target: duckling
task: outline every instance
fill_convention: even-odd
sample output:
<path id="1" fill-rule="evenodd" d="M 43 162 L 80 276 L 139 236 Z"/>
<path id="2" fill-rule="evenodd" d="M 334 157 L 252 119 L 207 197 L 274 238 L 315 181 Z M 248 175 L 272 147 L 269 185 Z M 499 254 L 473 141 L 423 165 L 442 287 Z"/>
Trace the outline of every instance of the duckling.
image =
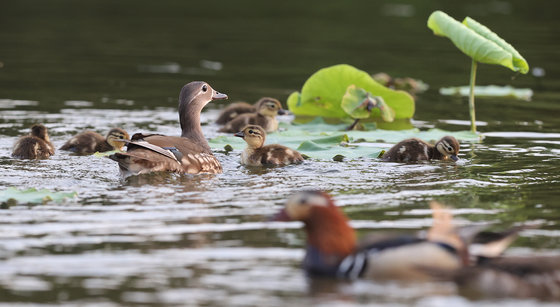
<path id="1" fill-rule="evenodd" d="M 434 278 L 430 272 L 432 268 L 445 272 L 454 271 L 468 264 L 468 252 L 466 244 L 453 230 L 450 213 L 434 206 L 434 224 L 425 238 L 411 235 L 402 235 L 390 237 L 378 237 L 374 240 L 360 243 L 356 238 L 355 230 L 349 226 L 348 219 L 327 193 L 320 191 L 305 191 L 296 194 L 289 198 L 284 208 L 273 219 L 279 221 L 300 221 L 304 223 L 307 239 L 306 255 L 303 261 L 303 268 L 310 276 L 320 276 L 347 279 L 354 279 L 359 277 L 381 279 L 414 280 L 430 280 Z"/>
<path id="2" fill-rule="evenodd" d="M 444 160 L 450 159 L 454 161 L 458 161 L 459 143 L 453 136 L 445 136 L 433 145 L 429 144 L 420 139 L 414 138 L 404 140 L 398 143 L 386 152 L 381 159 L 385 161 L 398 162 L 412 162 L 435 159 Z"/>
<path id="3" fill-rule="evenodd" d="M 258 101 L 253 105 L 245 102 L 236 102 L 229 105 L 222 110 L 220 114 L 216 120 L 216 124 L 223 125 L 230 121 L 236 117 L 242 114 L 249 113 L 255 113 L 257 109 L 257 106 L 262 99 Z"/>
<path id="4" fill-rule="evenodd" d="M 217 124 L 223 125 L 232 120 L 238 116 L 242 114 L 249 113 L 255 113 L 260 106 L 264 103 L 268 101 L 277 101 L 276 99 L 268 97 L 263 97 L 257 101 L 253 106 L 245 102 L 236 102 L 231 104 L 224 109 L 222 111 L 216 121 Z M 285 114 L 285 110 L 279 108 L 278 115 L 282 115 Z"/>
<path id="5" fill-rule="evenodd" d="M 129 140 L 130 138 L 127 132 L 120 128 L 113 128 L 108 132 L 106 137 L 104 137 L 98 133 L 93 131 L 85 131 L 76 135 L 66 142 L 60 149 L 70 151 L 81 154 L 91 154 L 97 152 L 103 152 L 115 150 L 121 151 L 126 143 L 120 140 L 124 139 Z"/>
<path id="6" fill-rule="evenodd" d="M 46 159 L 53 155 L 55 151 L 54 147 L 50 140 L 47 129 L 44 125 L 40 124 L 34 124 L 31 128 L 31 132 L 29 135 L 21 137 L 16 143 L 12 154 L 13 157 L 21 159 Z"/>
<path id="7" fill-rule="evenodd" d="M 201 173 L 222 173 L 222 165 L 212 153 L 211 149 L 202 132 L 200 121 L 200 114 L 203 107 L 213 100 L 228 99 L 227 95 L 215 91 L 208 83 L 200 81 L 194 81 L 184 85 L 180 92 L 178 110 L 182 132 L 181 136 L 168 136 L 156 134 L 147 134 L 137 133 L 133 135 L 131 141 L 127 141 L 127 152 L 113 154 L 108 157 L 118 162 L 121 174 L 127 176 L 162 171 L 196 174 Z"/>
<path id="8" fill-rule="evenodd" d="M 560 256 L 506 256 L 489 259 L 475 266 L 467 267 L 461 269 L 453 273 L 453 279 L 459 286 L 460 293 L 476 298 L 484 297 L 521 298 L 535 298 L 545 300 L 560 300 Z"/>
<path id="9" fill-rule="evenodd" d="M 258 102 L 256 113 L 248 113 L 242 114 L 230 121 L 218 131 L 223 132 L 230 132 L 234 133 L 242 130 L 247 125 L 260 125 L 267 133 L 276 131 L 278 128 L 278 122 L 275 115 L 284 113 L 280 102 L 273 98 L 265 97 Z"/>
<path id="10" fill-rule="evenodd" d="M 248 145 L 241 155 L 241 164 L 250 166 L 273 165 L 284 165 L 300 163 L 304 160 L 300 153 L 285 146 L 276 144 L 263 146 L 266 136 L 266 132 L 260 126 L 254 125 L 248 125 L 241 131 L 233 135 L 243 138 L 246 141 Z"/>

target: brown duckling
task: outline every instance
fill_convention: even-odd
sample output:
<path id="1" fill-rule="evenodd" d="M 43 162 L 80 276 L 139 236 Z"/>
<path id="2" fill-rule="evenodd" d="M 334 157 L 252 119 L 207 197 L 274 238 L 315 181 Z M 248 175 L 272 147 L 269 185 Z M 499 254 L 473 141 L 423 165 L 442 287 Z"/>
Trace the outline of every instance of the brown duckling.
<path id="1" fill-rule="evenodd" d="M 237 132 L 242 130 L 246 125 L 259 125 L 267 132 L 275 132 L 278 128 L 278 122 L 276 118 L 276 114 L 283 114 L 284 111 L 279 101 L 273 98 L 262 98 L 258 104 L 256 113 L 248 113 L 242 114 L 230 121 L 218 131 L 223 132 Z"/>
<path id="2" fill-rule="evenodd" d="M 236 102 L 229 105 L 222 110 L 220 114 L 216 120 L 216 124 L 223 125 L 230 121 L 236 117 L 242 114 L 249 113 L 255 113 L 257 108 L 256 107 L 260 101 L 260 100 L 253 105 L 245 102 Z"/>
<path id="3" fill-rule="evenodd" d="M 213 154 L 209 145 L 202 132 L 200 121 L 200 112 L 210 101 L 218 99 L 227 99 L 227 95 L 215 91 L 208 83 L 200 81 L 194 81 L 184 85 L 180 93 L 178 110 L 182 132 L 181 136 L 169 136 L 154 134 L 147 134 L 137 133 L 133 135 L 131 141 L 127 141 L 127 152 L 113 154 L 108 157 L 118 162 L 121 172 L 125 176 L 161 171 L 195 174 L 200 173 L 222 173 L 222 168 L 220 163 Z"/>
<path id="4" fill-rule="evenodd" d="M 455 282 L 459 285 L 461 293 L 474 298 L 487 297 L 518 298 L 536 298 L 546 300 L 560 300 L 560 256 L 505 256 L 487 259 L 475 266 L 470 267 L 466 267 L 452 274 Z"/>
<path id="5" fill-rule="evenodd" d="M 15 143 L 12 155 L 13 157 L 21 159 L 46 159 L 53 155 L 55 151 L 54 147 L 50 140 L 47 129 L 44 125 L 40 124 L 36 124 L 31 127 L 31 134 L 22 137 Z"/>
<path id="6" fill-rule="evenodd" d="M 105 152 L 115 150 L 121 151 L 126 143 L 120 140 L 129 140 L 130 138 L 127 132 L 120 128 L 113 128 L 108 133 L 106 137 L 104 137 L 99 133 L 92 131 L 85 131 L 76 135 L 66 142 L 60 149 L 70 151 L 81 154 L 91 154 L 97 152 Z"/>
<path id="7" fill-rule="evenodd" d="M 460 148 L 458 141 L 452 136 L 445 136 L 433 145 L 432 145 L 420 139 L 414 138 L 404 140 L 398 143 L 386 152 L 381 159 L 385 161 L 398 162 L 412 162 L 435 159 L 444 160 L 450 159 L 454 161 L 458 161 L 459 146 Z"/>
<path id="8" fill-rule="evenodd" d="M 285 146 L 275 144 L 263 146 L 266 136 L 266 132 L 260 126 L 254 125 L 248 125 L 241 131 L 235 134 L 235 136 L 243 138 L 247 143 L 248 145 L 241 155 L 241 164 L 250 166 L 273 165 L 284 165 L 300 163 L 304 160 L 300 153 Z"/>

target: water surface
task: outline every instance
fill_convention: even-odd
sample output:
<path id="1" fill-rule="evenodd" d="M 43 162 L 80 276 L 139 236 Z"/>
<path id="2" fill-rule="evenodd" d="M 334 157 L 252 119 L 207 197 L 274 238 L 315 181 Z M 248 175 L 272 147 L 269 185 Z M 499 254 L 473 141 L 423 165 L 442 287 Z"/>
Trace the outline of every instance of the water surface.
<path id="1" fill-rule="evenodd" d="M 275 306 L 300 305 L 493 305 L 496 301 L 472 301 L 458 294 L 454 284 L 404 284 L 366 281 L 347 283 L 308 281 L 299 268 L 305 239 L 298 223 L 271 223 L 266 221 L 294 191 L 309 188 L 328 190 L 347 214 L 360 234 L 384 231 L 413 232 L 430 226 L 429 201 L 435 199 L 453 206 L 459 224 L 493 224 L 497 229 L 518 223 L 541 221 L 543 228 L 523 232 L 508 254 L 555 254 L 560 246 L 560 146 L 559 125 L 560 67 L 556 60 L 560 25 L 552 5 L 545 1 L 477 1 L 463 4 L 368 1 L 334 4 L 319 2 L 251 3 L 247 1 L 199 3 L 171 1 L 153 6 L 149 1 L 59 1 L 47 2 L 25 0 L 1 5 L 0 21 L 0 187 L 40 188 L 78 192 L 77 199 L 64 203 L 35 206 L 17 205 L 0 213 L 0 302 L 9 307 L 26 304 L 100 306 L 137 305 Z M 46 161 L 20 161 L 10 158 L 12 144 L 36 122 L 46 123 L 57 149 L 73 134 L 89 128 L 104 133 L 111 127 L 120 126 L 131 132 L 148 131 L 178 136 L 179 132 L 176 108 L 180 86 L 192 80 L 205 80 L 234 100 L 253 101 L 264 95 L 285 100 L 290 92 L 299 90 L 306 78 L 318 68 L 346 62 L 368 71 L 420 78 L 430 85 L 430 90 L 418 97 L 414 125 L 421 129 L 435 127 L 453 131 L 468 129 L 467 99 L 439 96 L 438 87 L 468 83 L 469 60 L 445 39 L 433 36 L 424 25 L 432 10 L 443 9 L 459 19 L 468 14 L 498 32 L 525 56 L 531 65 L 545 68 L 544 79 L 518 75 L 500 67 L 480 65 L 478 84 L 506 84 L 535 90 L 532 102 L 507 99 L 478 99 L 476 105 L 480 131 L 486 136 L 481 143 L 462 143 L 459 163 L 394 164 L 365 158 L 342 162 L 308 160 L 303 165 L 280 168 L 250 169 L 239 165 L 239 152 L 216 153 L 224 168 L 223 175 L 192 175 L 160 174 L 122 179 L 113 160 L 58 152 Z M 220 135 L 212 122 L 221 106 L 213 102 L 201 116 L 206 137 Z M 499 303 L 515 306 L 533 305 L 534 301 L 505 299 Z"/>

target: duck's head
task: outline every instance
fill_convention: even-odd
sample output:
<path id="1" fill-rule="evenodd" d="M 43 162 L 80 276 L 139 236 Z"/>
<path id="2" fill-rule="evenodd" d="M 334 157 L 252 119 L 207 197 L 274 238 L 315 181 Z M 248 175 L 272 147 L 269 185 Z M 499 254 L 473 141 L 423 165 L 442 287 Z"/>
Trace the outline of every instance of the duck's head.
<path id="1" fill-rule="evenodd" d="M 213 89 L 208 83 L 201 81 L 193 81 L 183 86 L 180 93 L 179 100 L 179 105 L 178 109 L 179 113 L 180 123 L 182 131 L 182 137 L 194 139 L 205 147 L 209 148 L 200 128 L 200 113 L 203 107 L 207 105 L 210 101 L 215 100 L 227 99 L 229 97 L 226 94 L 220 93 Z"/>
<path id="2" fill-rule="evenodd" d="M 128 133 L 124 130 L 120 128 L 112 128 L 108 133 L 106 137 L 106 141 L 116 150 L 122 150 L 122 149 L 126 143 L 121 140 L 130 140 L 130 137 Z"/>
<path id="3" fill-rule="evenodd" d="M 257 111 L 260 115 L 275 117 L 273 116 L 285 114 L 285 110 L 282 107 L 281 103 L 276 99 L 269 97 L 264 97 L 259 100 L 256 104 Z"/>
<path id="4" fill-rule="evenodd" d="M 31 128 L 31 135 L 42 139 L 48 142 L 50 142 L 49 136 L 47 130 L 47 128 L 42 124 L 34 124 Z"/>
<path id="5" fill-rule="evenodd" d="M 256 125 L 248 125 L 239 132 L 235 133 L 234 136 L 241 137 L 247 142 L 248 146 L 254 148 L 258 148 L 262 147 L 265 141 L 266 137 L 266 132 L 260 126 Z"/>
<path id="6" fill-rule="evenodd" d="M 340 256 L 345 256 L 353 252 L 356 247 L 356 238 L 354 230 L 349 226 L 347 217 L 344 214 L 334 203 L 332 199 L 327 193 L 320 191 L 303 191 L 291 196 L 287 201 L 284 208 L 274 216 L 273 220 L 280 221 L 300 221 L 304 223 L 308 238 L 308 244 L 324 253 L 333 254 Z"/>
<path id="7" fill-rule="evenodd" d="M 189 107 L 195 107 L 195 106 L 201 110 L 208 103 L 213 100 L 220 100 L 229 98 L 227 95 L 216 91 L 207 83 L 202 81 L 193 81 L 183 86 L 183 87 L 180 93 L 179 102 L 179 107 L 180 111 L 183 107 L 191 106 Z"/>
<path id="8" fill-rule="evenodd" d="M 460 147 L 459 142 L 452 136 L 445 136 L 439 140 L 435 145 L 435 147 L 438 151 L 440 153 L 444 156 L 445 159 L 449 158 L 453 160 L 453 161 L 457 161 L 458 159 L 458 155 Z"/>

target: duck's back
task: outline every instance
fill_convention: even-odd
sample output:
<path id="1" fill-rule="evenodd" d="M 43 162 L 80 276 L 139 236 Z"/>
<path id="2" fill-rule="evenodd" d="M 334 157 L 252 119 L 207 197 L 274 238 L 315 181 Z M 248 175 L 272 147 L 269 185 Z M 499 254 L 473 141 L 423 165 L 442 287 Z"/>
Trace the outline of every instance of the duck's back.
<path id="1" fill-rule="evenodd" d="M 54 147 L 46 141 L 34 136 L 24 136 L 18 140 L 14 147 L 12 155 L 13 157 L 21 159 L 46 159 L 54 154 Z"/>
<path id="2" fill-rule="evenodd" d="M 386 161 L 395 162 L 412 162 L 424 160 L 429 160 L 431 155 L 432 149 L 431 145 L 419 139 L 415 138 L 411 138 L 400 142 L 395 145 L 390 149 L 382 156 L 382 160 Z"/>
<path id="3" fill-rule="evenodd" d="M 85 131 L 73 137 L 64 144 L 60 149 L 70 151 L 81 154 L 88 154 L 98 152 L 103 152 L 113 150 L 112 146 L 107 143 L 105 137 L 93 131 Z"/>
<path id="4" fill-rule="evenodd" d="M 166 171 L 195 174 L 200 173 L 222 173 L 222 166 L 209 149 L 194 142 L 187 138 L 174 136 L 150 135 L 150 136 L 132 137 L 137 140 L 129 143 L 127 152 L 111 155 L 110 158 L 118 162 L 121 169 L 124 173 L 139 174 L 160 171 Z"/>
<path id="5" fill-rule="evenodd" d="M 232 120 L 238 116 L 242 114 L 248 113 L 252 113 L 256 112 L 256 107 L 245 102 L 238 102 L 230 105 L 224 109 L 217 119 L 215 123 L 223 125 Z"/>
<path id="6" fill-rule="evenodd" d="M 263 128 L 267 132 L 272 132 L 278 130 L 278 123 L 276 119 L 272 117 L 266 116 L 256 113 L 246 113 L 238 116 L 234 119 L 227 123 L 223 128 L 218 131 L 223 132 L 229 132 L 233 133 L 241 131 L 245 126 L 250 125 L 257 125 Z"/>
<path id="7" fill-rule="evenodd" d="M 276 144 L 264 146 L 255 150 L 253 154 L 249 158 L 250 164 L 254 165 L 258 165 L 259 163 L 263 165 L 285 165 L 298 163 L 303 162 L 303 158 L 300 153 L 285 146 Z"/>

